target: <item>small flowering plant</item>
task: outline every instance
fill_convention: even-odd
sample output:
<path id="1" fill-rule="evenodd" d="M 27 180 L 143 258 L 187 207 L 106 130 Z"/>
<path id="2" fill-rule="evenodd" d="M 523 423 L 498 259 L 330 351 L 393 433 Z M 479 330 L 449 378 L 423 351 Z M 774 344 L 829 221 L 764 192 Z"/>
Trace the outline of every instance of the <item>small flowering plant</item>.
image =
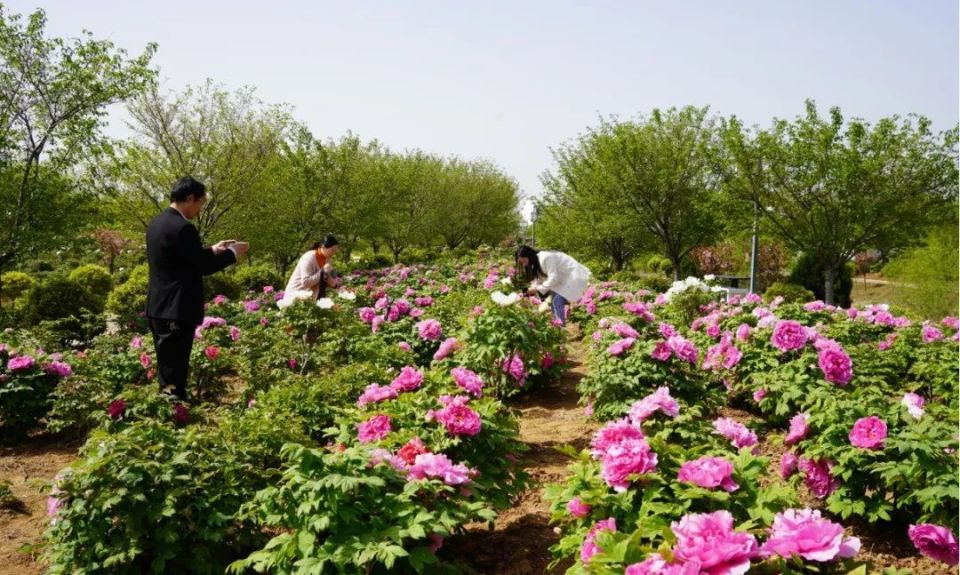
<path id="1" fill-rule="evenodd" d="M 69 379 L 73 374 L 73 367 L 62 354 L 47 354 L 40 350 L 22 351 L 14 349 L 7 344 L 0 342 L 0 423 L 0 431 L 7 437 L 19 437 L 36 427 L 52 408 L 55 391 L 62 382 Z"/>

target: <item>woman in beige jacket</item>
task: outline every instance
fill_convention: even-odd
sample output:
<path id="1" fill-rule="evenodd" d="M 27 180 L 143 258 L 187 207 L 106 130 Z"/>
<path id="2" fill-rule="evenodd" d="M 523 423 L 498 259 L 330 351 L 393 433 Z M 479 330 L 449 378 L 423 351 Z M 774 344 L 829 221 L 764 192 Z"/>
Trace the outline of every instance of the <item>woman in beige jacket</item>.
<path id="1" fill-rule="evenodd" d="M 326 287 L 335 287 L 335 279 L 332 274 L 333 269 L 331 261 L 339 249 L 339 244 L 335 236 L 329 235 L 321 242 L 315 243 L 312 248 L 301 256 L 286 286 L 283 297 L 277 304 L 281 309 L 290 305 L 295 301 L 301 299 L 312 301 L 317 300 Z"/>

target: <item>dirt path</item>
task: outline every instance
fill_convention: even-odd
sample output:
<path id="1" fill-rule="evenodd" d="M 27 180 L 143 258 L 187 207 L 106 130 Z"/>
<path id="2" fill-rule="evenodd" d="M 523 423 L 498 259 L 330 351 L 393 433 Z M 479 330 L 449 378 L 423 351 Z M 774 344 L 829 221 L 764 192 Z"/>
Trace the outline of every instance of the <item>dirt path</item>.
<path id="1" fill-rule="evenodd" d="M 560 565 L 552 571 L 546 569 L 552 558 L 549 548 L 559 540 L 549 523 L 549 504 L 543 495 L 543 486 L 549 483 L 560 483 L 566 478 L 569 459 L 554 448 L 569 444 L 579 448 L 585 447 L 596 426 L 585 419 L 582 406 L 578 406 L 577 382 L 587 373 L 578 343 L 572 341 L 568 348 L 571 370 L 557 383 L 534 391 L 517 400 L 515 405 L 520 411 L 520 439 L 530 448 L 525 457 L 526 470 L 530 475 L 531 485 L 514 507 L 500 514 L 492 531 L 481 525 L 471 529 L 464 535 L 452 538 L 446 542 L 441 555 L 475 573 L 486 574 L 519 575 L 551 573 L 563 573 L 569 565 Z"/>
<path id="2" fill-rule="evenodd" d="M 42 534 L 47 525 L 45 485 L 52 480 L 57 472 L 74 460 L 81 441 L 77 438 L 67 438 L 52 436 L 44 436 L 31 439 L 13 447 L 0 447 L 0 480 L 11 482 L 11 490 L 19 502 L 13 509 L 0 509 L 0 575 L 32 575 L 42 573 L 42 568 L 35 560 Z"/>

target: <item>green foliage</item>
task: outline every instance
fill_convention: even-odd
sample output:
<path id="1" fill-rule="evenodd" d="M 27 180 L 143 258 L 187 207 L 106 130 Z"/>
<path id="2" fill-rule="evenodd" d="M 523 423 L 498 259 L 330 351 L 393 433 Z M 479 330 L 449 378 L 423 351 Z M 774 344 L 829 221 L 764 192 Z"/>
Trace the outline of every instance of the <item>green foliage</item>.
<path id="1" fill-rule="evenodd" d="M 661 255 L 654 254 L 647 259 L 645 263 L 646 268 L 649 272 L 656 273 L 660 273 L 665 275 L 669 275 L 673 273 L 673 266 L 669 259 Z"/>
<path id="2" fill-rule="evenodd" d="M 33 277 L 26 273 L 18 271 L 12 271 L 8 272 L 4 272 L 0 278 L 0 288 L 2 288 L 2 295 L 6 301 L 13 301 L 17 300 L 28 293 L 37 283 Z"/>
<path id="3" fill-rule="evenodd" d="M 101 306 L 106 303 L 109 294 L 113 286 L 113 281 L 112 277 L 107 269 L 99 265 L 93 264 L 88 264 L 77 268 L 70 272 L 68 279 L 81 285 L 95 297 L 98 301 L 102 302 Z"/>
<path id="4" fill-rule="evenodd" d="M 284 281 L 273 267 L 268 265 L 259 264 L 257 265 L 248 265 L 238 266 L 233 278 L 242 291 L 252 290 L 256 292 L 260 292 L 264 286 L 271 286 L 279 290 L 283 287 Z"/>
<path id="5" fill-rule="evenodd" d="M 203 281 L 203 290 L 205 299 L 211 299 L 217 295 L 223 295 L 230 299 L 238 299 L 244 295 L 245 291 L 234 276 L 226 273 L 217 273 L 205 277 Z"/>
<path id="6" fill-rule="evenodd" d="M 824 279 L 826 268 L 823 261 L 817 258 L 813 252 L 804 252 L 799 258 L 790 273 L 788 283 L 798 285 L 813 293 L 816 298 L 822 301 L 826 301 L 826 295 L 824 285 Z M 834 304 L 843 307 L 849 307 L 851 303 L 850 295 L 852 290 L 852 272 L 849 266 L 843 265 L 839 269 L 834 282 Z"/>
<path id="7" fill-rule="evenodd" d="M 894 258 L 883 270 L 886 276 L 904 282 L 895 288 L 895 301 L 910 308 L 924 317 L 935 319 L 948 315 L 958 315 L 958 271 L 960 267 L 957 247 L 960 242 L 960 233 L 957 225 L 951 224 L 934 229 L 927 237 L 925 245 L 908 250 Z"/>
<path id="8" fill-rule="evenodd" d="M 783 303 L 802 303 L 812 301 L 816 299 L 814 293 L 801 285 L 783 282 L 775 282 L 766 289 L 763 294 L 764 301 L 769 302 L 773 301 L 777 297 L 783 298 Z"/>
<path id="9" fill-rule="evenodd" d="M 144 328 L 146 323 L 143 317 L 146 311 L 146 302 L 149 277 L 148 265 L 139 265 L 130 271 L 128 279 L 111 291 L 106 303 L 106 309 L 108 313 L 116 317 L 117 321 L 121 326 L 129 329 Z"/>
<path id="10" fill-rule="evenodd" d="M 0 361 L 4 366 L 0 371 L 0 430 L 5 439 L 14 439 L 19 438 L 38 426 L 41 419 L 45 417 L 51 409 L 54 392 L 62 377 L 46 369 L 51 359 L 39 352 L 32 354 L 22 353 L 15 357 L 6 345 L 1 345 L 0 350 Z M 10 359 L 14 359 L 22 366 L 10 365 Z"/>

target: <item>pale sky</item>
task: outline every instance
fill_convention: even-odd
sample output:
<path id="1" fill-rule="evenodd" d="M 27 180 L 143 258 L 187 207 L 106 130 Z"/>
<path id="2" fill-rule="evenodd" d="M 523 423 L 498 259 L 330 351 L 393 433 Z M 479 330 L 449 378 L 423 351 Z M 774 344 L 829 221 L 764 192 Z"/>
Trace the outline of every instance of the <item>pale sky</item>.
<path id="1" fill-rule="evenodd" d="M 579 135 L 601 115 L 635 116 L 657 107 L 708 105 L 718 115 L 736 114 L 750 124 L 768 125 L 772 117 L 792 118 L 802 112 L 804 98 L 814 98 L 823 109 L 838 104 L 846 115 L 874 120 L 882 116 L 914 112 L 929 116 L 938 131 L 958 123 L 958 5 L 956 0 L 840 0 L 565 1 L 309 1 L 105 0 L 17 0 L 5 3 L 11 12 L 27 13 L 40 6 L 47 10 L 49 34 L 74 37 L 84 28 L 136 54 L 150 41 L 160 44 L 155 60 L 167 87 L 178 90 L 211 78 L 231 89 L 250 84 L 265 102 L 292 104 L 295 116 L 320 137 L 338 137 L 349 130 L 365 139 L 377 138 L 394 150 L 417 148 L 434 153 L 492 160 L 516 179 L 527 197 L 541 193 L 539 175 L 553 166 L 549 148 Z"/>

